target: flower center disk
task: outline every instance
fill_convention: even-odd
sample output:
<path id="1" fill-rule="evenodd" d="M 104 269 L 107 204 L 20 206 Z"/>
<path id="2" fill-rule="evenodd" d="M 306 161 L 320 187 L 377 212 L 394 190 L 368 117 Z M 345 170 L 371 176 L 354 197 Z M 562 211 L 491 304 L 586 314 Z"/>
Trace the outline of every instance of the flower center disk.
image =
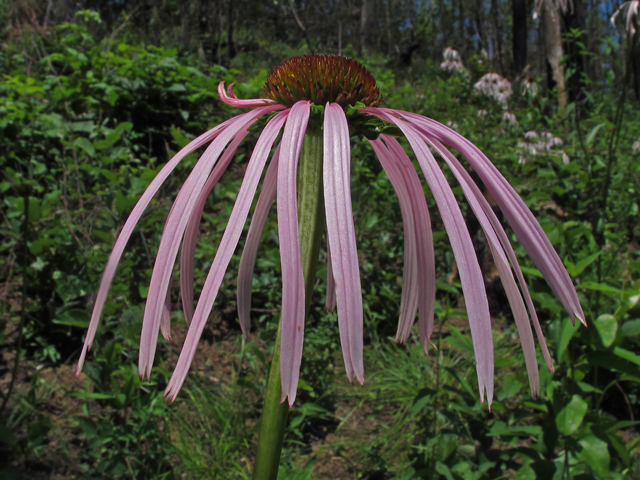
<path id="1" fill-rule="evenodd" d="M 332 55 L 311 54 L 292 58 L 279 65 L 269 76 L 264 87 L 264 97 L 274 100 L 280 104 L 290 107 L 297 102 L 303 100 L 309 100 L 314 104 L 323 106 L 328 102 L 336 103 L 343 107 L 354 106 L 359 102 L 367 106 L 379 106 L 381 100 L 374 76 L 366 68 L 357 62 L 342 56 Z"/>

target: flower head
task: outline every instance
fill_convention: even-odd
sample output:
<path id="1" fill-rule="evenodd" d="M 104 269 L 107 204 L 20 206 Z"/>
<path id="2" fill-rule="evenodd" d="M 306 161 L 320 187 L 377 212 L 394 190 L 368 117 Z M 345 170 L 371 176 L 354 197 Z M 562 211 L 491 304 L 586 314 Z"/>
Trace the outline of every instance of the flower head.
<path id="1" fill-rule="evenodd" d="M 557 149 L 563 145 L 562 139 L 554 136 L 551 132 L 543 132 L 540 134 L 534 131 L 527 131 L 524 136 L 524 141 L 518 143 L 518 146 L 523 149 L 523 154 L 520 159 L 521 164 L 526 163 L 526 159 L 527 155 L 535 156 L 539 153 L 556 155 L 561 156 L 563 163 L 568 164 L 569 162 L 569 157 L 563 149 Z"/>
<path id="2" fill-rule="evenodd" d="M 246 334 L 249 329 L 250 286 L 259 239 L 272 203 L 276 196 L 283 281 L 281 362 L 282 398 L 292 404 L 296 396 L 304 334 L 305 300 L 299 240 L 296 183 L 298 161 L 305 136 L 311 130 L 323 137 L 323 184 L 328 256 L 328 307 L 337 307 L 341 344 L 348 379 L 364 382 L 363 349 L 363 305 L 350 191 L 350 136 L 364 136 L 381 162 L 398 197 L 404 223 L 405 267 L 397 340 L 404 343 L 409 336 L 417 314 L 421 341 L 426 352 L 434 327 L 435 285 L 435 261 L 429 210 L 418 173 L 398 140 L 385 132 L 401 132 L 408 141 L 438 207 L 456 259 L 466 304 L 476 359 L 480 396 L 491 404 L 493 396 L 494 361 L 491 324 L 483 277 L 460 206 L 435 156 L 442 158 L 455 176 L 484 231 L 513 310 L 523 349 L 533 395 L 539 394 L 538 370 L 530 318 L 538 337 L 548 369 L 554 369 L 527 286 L 508 237 L 486 199 L 450 148 L 463 155 L 484 183 L 533 260 L 571 316 L 585 319 L 569 275 L 531 211 L 503 176 L 477 147 L 453 130 L 433 120 L 413 113 L 380 107 L 380 97 L 372 76 L 361 65 L 339 56 L 309 55 L 289 60 L 275 70 L 265 84 L 265 98 L 240 100 L 220 83 L 219 99 L 232 106 L 255 109 L 231 118 L 193 140 L 163 167 L 134 207 L 117 240 L 103 275 L 77 373 L 93 340 L 112 279 L 125 246 L 144 209 L 177 164 L 197 148 L 209 144 L 178 193 L 166 222 L 152 275 L 142 326 L 139 366 L 139 376 L 150 376 L 159 332 L 170 337 L 169 288 L 173 267 L 181 246 L 180 285 L 183 309 L 189 328 L 175 371 L 164 394 L 173 401 L 183 384 L 228 265 L 239 240 L 262 175 L 266 173 L 251 222 L 238 273 L 238 305 L 240 324 Z M 269 117 L 250 158 L 233 210 L 195 308 L 193 304 L 193 267 L 197 232 L 206 198 L 232 160 L 235 152 L 253 124 L 265 115 Z"/>
<path id="3" fill-rule="evenodd" d="M 516 116 L 512 113 L 508 112 L 504 112 L 502 120 L 502 123 L 508 125 L 517 125 L 518 123 Z"/>
<path id="4" fill-rule="evenodd" d="M 622 14 L 625 18 L 625 30 L 628 35 L 632 36 L 636 33 L 636 29 L 640 28 L 639 24 L 640 20 L 640 0 L 629 0 L 621 5 L 616 11 L 611 18 L 611 23 L 615 26 L 618 15 Z"/>
<path id="5" fill-rule="evenodd" d="M 440 68 L 445 71 L 451 73 L 467 73 L 462 61 L 461 57 L 458 51 L 451 47 L 447 47 L 443 52 L 444 62 L 441 63 Z"/>
<path id="6" fill-rule="evenodd" d="M 512 91 L 511 82 L 505 78 L 496 73 L 489 73 L 481 77 L 479 81 L 474 84 L 474 89 L 478 92 L 500 103 L 505 108 L 507 107 L 507 103 L 513 92 Z"/>
<path id="7" fill-rule="evenodd" d="M 536 98 L 538 91 L 538 84 L 533 80 L 527 78 L 521 82 L 521 90 L 522 94 L 529 96 L 531 98 Z"/>

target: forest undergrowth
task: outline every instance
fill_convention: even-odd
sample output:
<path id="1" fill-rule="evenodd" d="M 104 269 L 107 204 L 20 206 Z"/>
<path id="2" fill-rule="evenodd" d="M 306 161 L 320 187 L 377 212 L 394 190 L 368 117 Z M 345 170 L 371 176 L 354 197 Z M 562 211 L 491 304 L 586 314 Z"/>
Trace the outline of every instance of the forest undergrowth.
<path id="1" fill-rule="evenodd" d="M 483 236 L 466 203 L 461 199 L 485 278 L 494 323 L 496 395 L 491 411 L 479 401 L 473 351 L 456 264 L 439 215 L 433 215 L 437 276 L 435 348 L 425 357 L 415 331 L 405 346 L 393 343 L 402 289 L 403 241 L 400 209 L 388 179 L 370 149 L 355 140 L 352 145 L 352 191 L 365 313 L 365 385 L 349 385 L 342 361 L 336 315 L 325 312 L 326 246 L 323 242 L 317 283 L 306 333 L 298 397 L 290 414 L 279 479 L 639 479 L 640 471 L 640 110 L 637 98 L 619 96 L 628 86 L 613 75 L 599 82 L 581 78 L 582 91 L 561 112 L 539 78 L 513 84 L 513 94 L 505 100 L 481 93 L 474 84 L 493 69 L 490 60 L 478 53 L 462 71 L 447 71 L 427 59 L 402 69 L 378 55 L 360 56 L 344 47 L 376 76 L 386 106 L 417 112 L 451 126 L 478 145 L 508 178 L 538 218 L 575 282 L 590 327 L 575 326 L 516 240 L 513 244 L 527 278 L 556 365 L 549 374 L 540 355 L 541 397 L 532 398 L 514 322 Z M 62 24 L 47 34 L 29 33 L 0 51 L 0 163 L 2 167 L 0 237 L 1 352 L 0 479 L 127 478 L 250 478 L 261 407 L 281 303 L 280 261 L 274 208 L 262 238 L 253 284 L 252 334 L 244 340 L 237 322 L 236 285 L 239 257 L 233 257 L 186 383 L 174 404 L 166 405 L 162 395 L 186 332 L 176 274 L 172 288 L 173 342 L 161 341 L 151 382 L 139 380 L 137 356 L 145 297 L 165 218 L 179 188 L 198 158 L 191 154 L 177 168 L 144 215 L 125 252 L 106 305 L 100 329 L 80 377 L 74 373 L 98 284 L 117 234 L 140 195 L 165 162 L 194 137 L 238 112 L 217 100 L 218 82 L 235 82 L 238 98 L 256 98 L 268 73 L 263 64 L 306 52 L 274 43 L 227 66 L 210 65 L 166 47 L 140 45 L 124 34 L 97 40 L 91 32 L 98 15 L 84 11 L 75 23 Z M 206 203 L 196 254 L 196 292 L 201 287 L 229 217 L 256 136 L 254 132 Z M 435 205 L 431 191 L 424 189 L 430 207 Z M 612 63 L 611 49 L 600 54 Z"/>

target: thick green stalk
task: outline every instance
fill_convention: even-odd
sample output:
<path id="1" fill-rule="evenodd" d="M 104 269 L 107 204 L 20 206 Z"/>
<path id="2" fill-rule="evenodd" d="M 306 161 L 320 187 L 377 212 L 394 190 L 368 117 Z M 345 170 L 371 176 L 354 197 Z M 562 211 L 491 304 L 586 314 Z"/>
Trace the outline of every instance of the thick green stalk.
<path id="1" fill-rule="evenodd" d="M 308 132 L 305 136 L 298 168 L 298 209 L 302 267 L 305 285 L 305 317 L 308 316 L 316 273 L 321 239 L 324 231 L 324 217 L 322 179 L 323 142 L 321 132 Z M 289 409 L 287 402 L 280 403 L 281 394 L 280 349 L 281 323 L 278 329 L 265 397 L 253 475 L 253 480 L 277 480 L 280 457 Z"/>

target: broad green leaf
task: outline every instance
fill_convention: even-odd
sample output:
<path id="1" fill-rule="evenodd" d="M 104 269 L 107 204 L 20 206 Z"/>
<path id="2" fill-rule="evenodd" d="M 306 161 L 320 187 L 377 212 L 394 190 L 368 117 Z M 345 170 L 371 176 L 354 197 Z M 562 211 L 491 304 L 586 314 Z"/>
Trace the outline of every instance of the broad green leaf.
<path id="1" fill-rule="evenodd" d="M 74 145 L 79 148 L 81 149 L 87 154 L 92 157 L 96 156 L 95 155 L 95 149 L 92 143 L 88 139 L 84 137 L 80 137 L 75 140 Z"/>
<path id="2" fill-rule="evenodd" d="M 443 463 L 439 461 L 436 464 L 435 469 L 437 472 L 448 480 L 454 480 L 454 479 L 453 475 L 448 467 Z"/>
<path id="3" fill-rule="evenodd" d="M 621 329 L 622 333 L 626 336 L 636 336 L 640 334 L 640 319 L 635 319 L 626 322 L 622 324 Z"/>
<path id="4" fill-rule="evenodd" d="M 502 401 L 506 399 L 512 397 L 521 391 L 523 384 L 519 381 L 515 379 L 513 375 L 509 375 L 502 383 L 496 391 L 496 400 Z"/>
<path id="5" fill-rule="evenodd" d="M 80 122 L 72 122 L 70 125 L 71 130 L 75 132 L 81 132 L 90 133 L 94 130 L 96 126 L 94 122 L 88 121 L 82 121 Z"/>
<path id="6" fill-rule="evenodd" d="M 592 290 L 599 291 L 606 294 L 613 295 L 619 295 L 623 292 L 619 289 L 603 283 L 591 282 L 586 282 L 581 284 L 580 283 L 580 288 Z"/>
<path id="7" fill-rule="evenodd" d="M 592 263 L 599 257 L 602 252 L 601 251 L 593 254 L 581 260 L 577 264 L 573 264 L 567 260 L 565 260 L 565 265 L 566 265 L 571 276 L 575 277 L 581 274 L 585 269 L 587 267 Z"/>
<path id="8" fill-rule="evenodd" d="M 436 448 L 436 458 L 441 461 L 446 461 L 449 456 L 456 450 L 458 443 L 458 436 L 454 434 L 443 434 L 439 436 L 438 442 Z"/>
<path id="9" fill-rule="evenodd" d="M 610 456 L 608 450 L 607 443 L 593 435 L 587 437 L 582 439 L 578 442 L 582 448 L 582 450 L 578 455 L 579 458 L 586 463 L 598 474 L 604 477 L 609 473 Z"/>
<path id="10" fill-rule="evenodd" d="M 133 128 L 133 124 L 130 122 L 123 122 L 119 124 L 118 124 L 115 129 L 118 133 L 121 133 L 126 130 L 130 130 Z"/>
<path id="11" fill-rule="evenodd" d="M 615 340 L 616 335 L 617 331 L 618 325 L 617 321 L 613 315 L 607 314 L 603 314 L 598 317 L 594 323 L 602 341 L 604 346 L 607 347 L 611 346 Z"/>
<path id="12" fill-rule="evenodd" d="M 613 351 L 615 355 L 616 355 L 640 366 L 640 356 L 628 350 L 624 349 L 620 347 L 615 347 Z"/>
<path id="13" fill-rule="evenodd" d="M 640 368 L 638 368 L 640 357 L 630 352 L 619 347 L 615 347 L 613 353 L 609 351 L 596 351 L 592 352 L 587 356 L 587 360 L 590 364 L 599 366 L 609 370 L 613 369 L 627 374 L 633 377 L 640 377 Z M 633 358 L 632 356 L 638 357 L 637 361 L 633 363 L 627 360 Z"/>
<path id="14" fill-rule="evenodd" d="M 585 143 L 587 147 L 590 147 L 598 131 L 603 127 L 604 127 L 604 124 L 598 124 L 597 126 L 592 129 L 589 133 L 586 138 Z"/>
<path id="15" fill-rule="evenodd" d="M 565 435 L 570 435 L 576 431 L 581 425 L 588 408 L 588 403 L 578 395 L 574 395 L 570 401 L 558 414 L 556 418 L 556 424 L 559 432 Z"/>
<path id="16" fill-rule="evenodd" d="M 537 480 L 538 478 L 537 474 L 531 466 L 530 464 L 527 464 L 523 466 L 517 471 L 516 477 L 521 480 Z"/>
<path id="17" fill-rule="evenodd" d="M 84 310 L 78 309 L 72 309 L 64 312 L 55 319 L 54 318 L 53 323 L 82 328 L 87 328 L 89 324 L 90 316 L 88 312 Z"/>
<path id="18" fill-rule="evenodd" d="M 525 274 L 535 276 L 539 278 L 544 278 L 541 272 L 536 268 L 521 266 L 521 269 Z"/>
<path id="19" fill-rule="evenodd" d="M 450 324 L 448 324 L 450 331 L 451 335 L 445 338 L 445 341 L 451 346 L 459 348 L 464 351 L 473 354 L 473 344 L 471 339 L 469 335 L 463 335 L 457 328 Z"/>
<path id="20" fill-rule="evenodd" d="M 181 93 L 187 91 L 187 89 L 185 85 L 181 84 L 172 84 L 167 90 L 167 91 L 177 93 Z"/>
<path id="21" fill-rule="evenodd" d="M 541 427 L 536 425 L 521 425 L 507 426 L 503 421 L 496 421 L 488 433 L 489 436 L 502 436 L 506 435 L 513 436 L 538 436 L 542 431 Z"/>
<path id="22" fill-rule="evenodd" d="M 576 331 L 578 327 L 572 324 L 568 318 L 565 318 L 562 324 L 562 328 L 561 330 L 557 348 L 558 362 L 561 359 L 568 346 L 570 340 Z"/>

